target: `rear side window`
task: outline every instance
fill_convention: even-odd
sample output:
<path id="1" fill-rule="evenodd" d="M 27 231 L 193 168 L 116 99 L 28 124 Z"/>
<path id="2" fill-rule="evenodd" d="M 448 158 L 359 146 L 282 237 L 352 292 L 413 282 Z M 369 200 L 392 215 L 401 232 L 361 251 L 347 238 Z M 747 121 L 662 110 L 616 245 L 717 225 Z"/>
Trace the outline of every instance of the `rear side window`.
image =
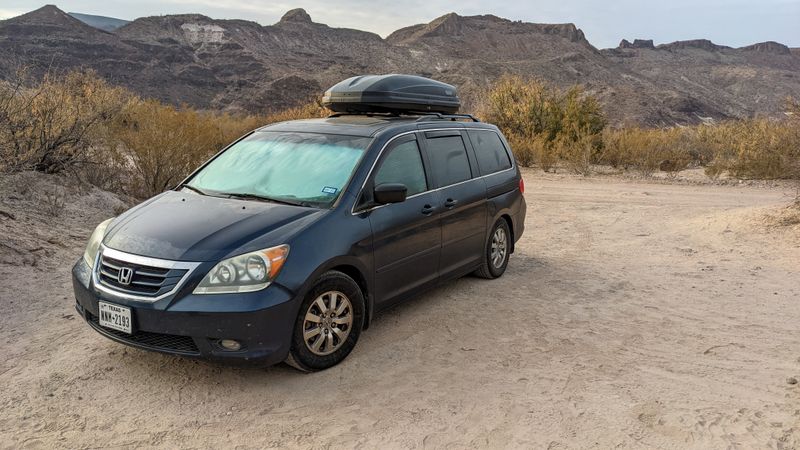
<path id="1" fill-rule="evenodd" d="M 512 164 L 508 154 L 498 134 L 492 131 L 478 130 L 469 130 L 468 134 L 475 150 L 476 155 L 480 171 L 482 175 L 486 175 L 511 168 Z"/>
<path id="2" fill-rule="evenodd" d="M 427 143 L 432 171 L 440 186 L 446 186 L 471 179 L 471 172 L 468 157 L 461 135 L 430 138 L 427 139 Z"/>
<path id="3" fill-rule="evenodd" d="M 382 162 L 374 178 L 374 185 L 386 183 L 399 183 L 404 184 L 407 188 L 407 195 L 409 196 L 423 192 L 427 190 L 427 185 L 424 168 L 417 142 L 413 139 L 399 144 L 391 150 Z"/>

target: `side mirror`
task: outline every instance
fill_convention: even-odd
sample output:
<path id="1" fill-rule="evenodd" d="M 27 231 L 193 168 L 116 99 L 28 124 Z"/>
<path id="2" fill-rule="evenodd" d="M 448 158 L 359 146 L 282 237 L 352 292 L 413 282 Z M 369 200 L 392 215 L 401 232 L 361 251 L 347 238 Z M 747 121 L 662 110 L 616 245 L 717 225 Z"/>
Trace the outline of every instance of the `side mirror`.
<path id="1" fill-rule="evenodd" d="M 399 203 L 405 201 L 407 194 L 407 188 L 404 184 L 396 183 L 384 183 L 377 185 L 374 189 L 374 199 L 376 203 L 380 204 Z"/>

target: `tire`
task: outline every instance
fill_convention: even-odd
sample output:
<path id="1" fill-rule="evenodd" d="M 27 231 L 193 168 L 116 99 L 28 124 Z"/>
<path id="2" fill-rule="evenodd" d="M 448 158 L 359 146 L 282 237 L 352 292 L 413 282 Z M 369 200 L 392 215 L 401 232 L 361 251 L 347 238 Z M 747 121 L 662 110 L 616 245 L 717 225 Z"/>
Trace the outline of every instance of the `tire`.
<path id="1" fill-rule="evenodd" d="M 505 219 L 500 218 L 493 226 L 487 240 L 484 258 L 482 266 L 474 272 L 475 275 L 487 279 L 494 279 L 502 276 L 506 269 L 509 261 L 511 246 L 511 234 L 508 224 Z M 496 248 L 498 253 L 494 252 Z"/>
<path id="2" fill-rule="evenodd" d="M 356 345 L 364 323 L 365 307 L 364 297 L 359 286 L 352 278 L 338 271 L 330 271 L 323 274 L 305 296 L 300 308 L 294 327 L 290 352 L 286 362 L 299 370 L 310 372 L 327 369 L 343 361 Z"/>

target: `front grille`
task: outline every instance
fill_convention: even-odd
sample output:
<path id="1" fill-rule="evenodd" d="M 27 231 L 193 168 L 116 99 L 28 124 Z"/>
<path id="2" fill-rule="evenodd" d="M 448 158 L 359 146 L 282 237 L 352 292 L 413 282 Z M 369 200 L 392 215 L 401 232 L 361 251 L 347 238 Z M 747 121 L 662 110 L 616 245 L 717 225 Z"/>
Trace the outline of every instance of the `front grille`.
<path id="1" fill-rule="evenodd" d="M 102 334 L 104 334 L 123 342 L 153 350 L 173 353 L 177 353 L 190 356 L 199 355 L 199 350 L 194 341 L 191 337 L 176 335 L 156 333 L 144 331 L 136 331 L 132 334 L 129 334 L 100 326 L 98 318 L 92 314 L 87 312 L 88 321 L 91 326 Z"/>
<path id="2" fill-rule="evenodd" d="M 98 275 L 100 282 L 107 287 L 123 293 L 151 297 L 157 297 L 172 291 L 189 270 L 184 269 L 166 268 L 143 265 L 112 258 L 101 254 Z M 121 284 L 118 278 L 120 269 L 129 268 L 133 271 L 129 285 Z"/>

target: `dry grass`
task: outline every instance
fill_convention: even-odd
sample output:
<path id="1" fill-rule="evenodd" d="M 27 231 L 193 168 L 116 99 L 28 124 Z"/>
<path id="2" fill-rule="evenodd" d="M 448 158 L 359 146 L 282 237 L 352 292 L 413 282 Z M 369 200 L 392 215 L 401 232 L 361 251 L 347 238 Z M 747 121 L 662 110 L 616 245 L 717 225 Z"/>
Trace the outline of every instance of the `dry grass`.
<path id="1" fill-rule="evenodd" d="M 230 114 L 195 110 L 186 106 L 178 107 L 140 98 L 123 89 L 109 85 L 92 72 L 78 71 L 59 76 L 47 75 L 40 83 L 30 83 L 23 70 L 13 80 L 0 82 L 0 171 L 36 170 L 49 173 L 70 172 L 92 185 L 138 198 L 146 198 L 171 187 L 217 151 L 250 130 L 272 122 L 325 116 L 329 113 L 317 101 L 268 116 Z M 502 128 L 520 164 L 553 171 L 559 168 L 587 176 L 596 164 L 634 171 L 646 177 L 663 170 L 671 178 L 688 167 L 703 167 L 710 178 L 725 175 L 741 179 L 800 179 L 800 105 L 795 101 L 787 102 L 787 120 L 756 119 L 726 122 L 716 125 L 651 129 L 632 127 L 610 129 L 597 100 L 577 86 L 565 91 L 538 81 L 504 75 L 482 95 L 478 115 Z"/>
<path id="2" fill-rule="evenodd" d="M 616 167 L 631 168 L 648 177 L 659 169 L 674 177 L 677 173 L 691 166 L 703 166 L 707 175 L 715 179 L 723 174 L 740 179 L 799 179 L 797 166 L 800 155 L 800 136 L 797 122 L 790 120 L 781 121 L 762 119 L 728 121 L 717 125 L 705 125 L 659 129 L 630 128 L 606 131 L 603 136 L 603 154 L 598 162 Z"/>
<path id="3" fill-rule="evenodd" d="M 615 129 L 605 128 L 606 120 L 597 100 L 576 87 L 563 91 L 543 83 L 514 76 L 500 78 L 482 97 L 481 116 L 500 127 L 508 139 L 520 164 L 524 166 L 536 165 L 546 172 L 561 167 L 578 174 L 588 175 L 592 164 L 608 165 L 625 170 L 632 170 L 647 178 L 660 170 L 673 179 L 680 172 L 692 166 L 703 166 L 709 177 L 716 178 L 723 174 L 740 179 L 800 179 L 800 104 L 792 99 L 787 102 L 787 120 L 754 119 L 724 122 L 716 125 L 703 125 L 653 129 L 629 127 Z"/>
<path id="4" fill-rule="evenodd" d="M 241 115 L 195 110 L 187 106 L 166 105 L 154 100 L 142 99 L 123 89 L 111 86 L 90 71 L 71 72 L 63 76 L 47 75 L 40 83 L 31 83 L 23 70 L 14 79 L 0 84 L 0 170 L 10 172 L 33 170 L 49 173 L 71 172 L 84 181 L 102 188 L 138 198 L 147 198 L 173 186 L 216 152 L 249 131 L 266 124 L 279 121 L 325 116 L 328 112 L 316 102 L 267 116 Z"/>

